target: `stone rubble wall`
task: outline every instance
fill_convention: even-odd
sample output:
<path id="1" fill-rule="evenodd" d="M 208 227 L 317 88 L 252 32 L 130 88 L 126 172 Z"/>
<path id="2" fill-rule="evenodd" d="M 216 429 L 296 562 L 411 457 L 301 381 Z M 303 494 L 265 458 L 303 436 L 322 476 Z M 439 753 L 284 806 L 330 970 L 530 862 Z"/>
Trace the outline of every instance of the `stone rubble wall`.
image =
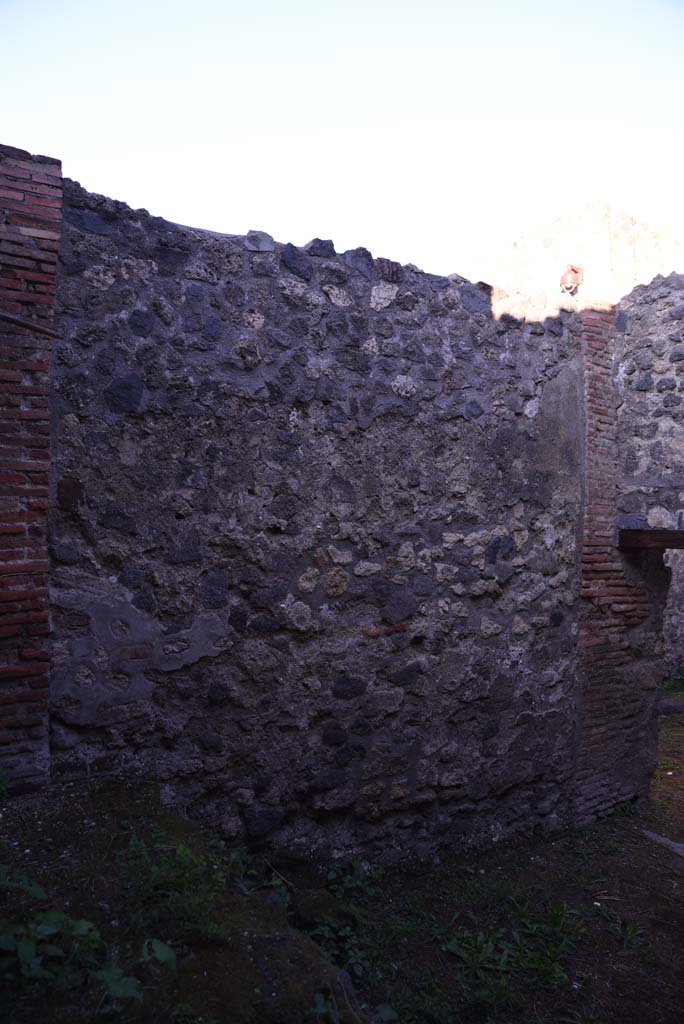
<path id="1" fill-rule="evenodd" d="M 56 460 L 52 531 L 52 753 L 54 773 L 68 779 L 110 770 L 158 775 L 166 794 L 231 837 L 264 838 L 301 857 L 364 850 L 390 859 L 429 855 L 442 844 L 486 842 L 532 826 L 557 827 L 571 816 L 577 738 L 579 549 L 582 497 L 582 372 L 577 320 L 566 315 L 540 322 L 492 317 L 489 289 L 457 278 L 435 277 L 358 250 L 336 255 L 331 242 L 316 240 L 303 249 L 275 243 L 261 232 L 237 238 L 183 228 L 66 184 L 53 401 Z"/>
<path id="2" fill-rule="evenodd" d="M 618 522 L 625 528 L 684 529 L 684 275 L 674 273 L 666 277 L 658 276 L 647 286 L 639 286 L 619 303 L 617 319 L 616 376 L 621 405 L 619 411 L 619 469 L 621 480 Z M 667 672 L 675 672 L 684 661 L 684 561 L 680 551 L 669 551 L 665 559 L 672 575 L 661 647 Z"/>
<path id="3" fill-rule="evenodd" d="M 620 495 L 618 506 L 620 524 L 625 528 L 684 529 L 684 275 L 672 273 L 668 278 L 656 277 L 650 285 L 637 287 L 617 306 L 616 377 L 619 400 L 619 451 Z"/>

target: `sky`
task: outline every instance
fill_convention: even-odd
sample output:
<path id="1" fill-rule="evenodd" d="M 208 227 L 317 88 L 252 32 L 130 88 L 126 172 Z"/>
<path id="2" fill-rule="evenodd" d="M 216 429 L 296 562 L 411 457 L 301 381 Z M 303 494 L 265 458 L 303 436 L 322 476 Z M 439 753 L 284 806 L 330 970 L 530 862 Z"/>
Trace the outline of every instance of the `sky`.
<path id="1" fill-rule="evenodd" d="M 259 229 L 301 246 L 314 236 L 333 239 L 339 252 L 362 244 L 374 253 L 434 272 L 489 279 L 501 251 L 515 238 L 586 201 L 601 199 L 684 238 L 684 130 L 684 0 L 479 0 L 393 0 L 181 0 L 0 0 L 0 142 L 62 159 L 64 173 L 88 188 L 177 222 L 228 233 Z"/>

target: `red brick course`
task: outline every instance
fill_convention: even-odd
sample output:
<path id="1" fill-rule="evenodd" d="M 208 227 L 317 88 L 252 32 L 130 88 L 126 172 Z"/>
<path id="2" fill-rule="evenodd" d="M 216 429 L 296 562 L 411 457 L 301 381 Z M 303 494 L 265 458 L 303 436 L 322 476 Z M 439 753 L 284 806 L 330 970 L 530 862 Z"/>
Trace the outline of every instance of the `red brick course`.
<path id="1" fill-rule="evenodd" d="M 0 767 L 19 789 L 37 786 L 49 776 L 48 719 L 49 636 L 47 515 L 49 486 L 49 414 L 47 409 L 51 340 L 38 330 L 24 328 L 0 319 Z M 37 328 L 51 326 L 56 284 L 56 264 L 61 218 L 62 187 L 60 162 L 0 145 L 0 312 L 37 324 Z"/>

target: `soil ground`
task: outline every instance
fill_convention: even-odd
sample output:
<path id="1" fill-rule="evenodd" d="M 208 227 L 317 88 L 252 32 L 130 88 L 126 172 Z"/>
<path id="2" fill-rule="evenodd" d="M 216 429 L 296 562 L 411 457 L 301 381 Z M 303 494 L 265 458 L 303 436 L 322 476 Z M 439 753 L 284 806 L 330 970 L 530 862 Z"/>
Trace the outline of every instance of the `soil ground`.
<path id="1" fill-rule="evenodd" d="M 13 1024 L 89 1024 L 97 1020 L 181 1024 L 287 1024 L 397 1021 L 416 1024 L 684 1024 L 684 858 L 644 835 L 644 830 L 684 843 L 684 713 L 662 718 L 659 763 L 648 802 L 627 805 L 591 828 L 455 857 L 422 871 L 375 871 L 366 864 L 336 863 L 306 870 L 271 864 L 263 855 L 232 849 L 161 807 L 154 787 L 133 789 L 110 783 L 61 787 L 42 798 L 3 798 L 0 823 L 0 1020 Z"/>

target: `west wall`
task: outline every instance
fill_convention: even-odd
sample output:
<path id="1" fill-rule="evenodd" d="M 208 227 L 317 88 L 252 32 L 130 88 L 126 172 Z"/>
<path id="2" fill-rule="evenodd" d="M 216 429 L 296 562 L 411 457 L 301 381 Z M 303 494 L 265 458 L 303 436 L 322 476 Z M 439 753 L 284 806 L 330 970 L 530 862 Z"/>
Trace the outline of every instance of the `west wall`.
<path id="1" fill-rule="evenodd" d="M 437 278 L 357 250 L 340 255 L 320 239 L 303 249 L 275 244 L 267 235 L 232 237 L 185 229 L 86 192 L 67 181 L 58 301 L 59 343 L 54 364 L 55 497 L 52 526 L 54 649 L 52 680 L 52 767 L 63 778 L 111 770 L 158 775 L 170 797 L 234 836 L 266 837 L 298 853 L 381 848 L 385 856 L 428 853 L 442 842 L 483 842 L 525 827 L 558 825 L 570 815 L 577 732 L 579 548 L 583 440 L 581 354 L 576 322 L 566 315 L 541 323 L 492 318 L 489 290 L 455 278 Z"/>

